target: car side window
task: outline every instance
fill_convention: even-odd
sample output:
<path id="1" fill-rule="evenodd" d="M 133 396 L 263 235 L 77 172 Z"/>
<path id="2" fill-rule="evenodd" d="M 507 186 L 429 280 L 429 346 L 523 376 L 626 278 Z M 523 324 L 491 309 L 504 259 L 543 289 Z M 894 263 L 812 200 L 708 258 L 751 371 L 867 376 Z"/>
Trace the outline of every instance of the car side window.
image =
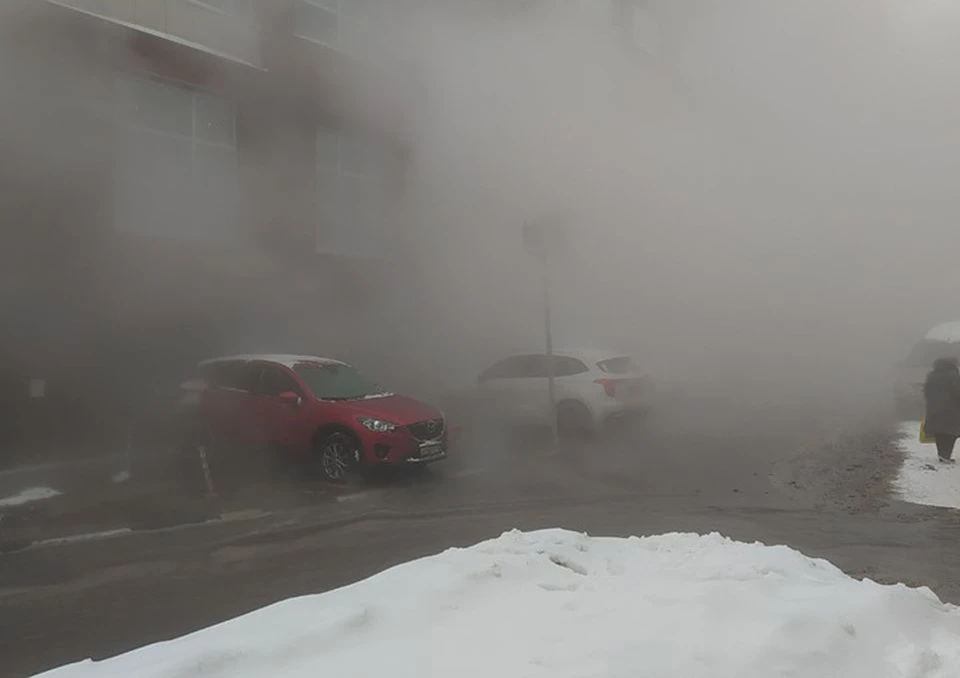
<path id="1" fill-rule="evenodd" d="M 559 377 L 572 376 L 585 373 L 589 371 L 588 367 L 580 360 L 575 358 L 563 356 L 554 356 L 553 360 L 554 370 L 554 376 Z"/>
<path id="2" fill-rule="evenodd" d="M 285 392 L 293 392 L 301 395 L 299 386 L 295 380 L 289 375 L 277 368 L 271 367 L 264 367 L 261 374 L 258 394 L 267 397 L 276 397 Z"/>
<path id="3" fill-rule="evenodd" d="M 511 378 L 514 377 L 512 364 L 515 362 L 515 358 L 507 358 L 496 363 L 481 374 L 480 381 L 484 382 L 492 380 Z"/>
<path id="4" fill-rule="evenodd" d="M 211 372 L 213 387 L 245 392 L 252 392 L 256 390 L 259 373 L 259 368 L 241 362 L 230 362 L 215 365 Z"/>
<path id="5" fill-rule="evenodd" d="M 482 374 L 480 378 L 482 382 L 498 379 L 508 379 L 527 378 L 535 375 L 537 369 L 536 360 L 536 356 L 513 356 L 497 363 Z"/>
<path id="6" fill-rule="evenodd" d="M 529 378 L 547 378 L 549 375 L 549 358 L 545 355 L 534 355 L 525 357 L 524 372 L 524 377 Z"/>

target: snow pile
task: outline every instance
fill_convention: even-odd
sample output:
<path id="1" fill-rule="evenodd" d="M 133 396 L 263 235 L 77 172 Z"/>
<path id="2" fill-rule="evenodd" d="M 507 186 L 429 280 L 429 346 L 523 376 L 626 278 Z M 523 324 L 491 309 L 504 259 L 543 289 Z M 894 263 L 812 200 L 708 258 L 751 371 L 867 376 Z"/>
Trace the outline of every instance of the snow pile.
<path id="1" fill-rule="evenodd" d="M 960 461 L 956 465 L 946 465 L 939 462 L 935 444 L 921 444 L 919 440 L 920 422 L 907 422 L 900 425 L 900 445 L 905 454 L 904 461 L 893 487 L 899 498 L 912 503 L 949 508 L 960 508 Z M 960 460 L 960 444 L 958 444 L 955 457 Z"/>
<path id="2" fill-rule="evenodd" d="M 317 676 L 348 676 L 352 678 L 515 678 L 538 677 L 763 678 L 768 677 L 817 678 L 960 677 L 960 609 L 942 603 L 928 590 L 853 580 L 825 561 L 812 560 L 789 548 L 737 543 L 717 535 L 674 534 L 640 539 L 593 538 L 561 530 L 530 533 L 510 532 L 495 540 L 401 565 L 360 583 L 320 595 L 292 599 L 183 638 L 149 647 L 100 663 L 84 662 L 48 673 L 45 678 L 313 678 Z"/>
<path id="3" fill-rule="evenodd" d="M 33 502 L 49 499 L 60 495 L 61 493 L 55 489 L 44 487 L 37 487 L 24 490 L 17 494 L 6 498 L 0 498 L 0 507 L 4 507 L 17 506 Z"/>

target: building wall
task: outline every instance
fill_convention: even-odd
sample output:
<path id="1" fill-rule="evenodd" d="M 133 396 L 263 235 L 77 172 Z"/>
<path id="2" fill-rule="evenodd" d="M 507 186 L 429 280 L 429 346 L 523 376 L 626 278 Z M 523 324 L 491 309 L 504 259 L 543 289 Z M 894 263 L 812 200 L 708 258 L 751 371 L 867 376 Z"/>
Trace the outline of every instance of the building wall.
<path id="1" fill-rule="evenodd" d="M 349 199 L 357 182 L 385 180 L 386 171 L 367 169 L 348 141 L 377 136 L 365 122 L 355 123 L 337 88 L 349 77 L 343 53 L 315 41 L 271 33 L 274 23 L 248 41 L 252 14 L 237 17 L 187 0 L 120 2 L 65 1 L 30 4 L 28 35 L 19 21 L 0 37 L 0 89 L 19 94 L 0 110 L 0 141 L 7 161 L 0 170 L 0 216 L 4 241 L 0 256 L 5 284 L 0 303 L 9 331 L 0 340 L 0 404 L 7 414 L 0 429 L 0 464 L 112 452 L 123 446 L 131 422 L 149 429 L 148 416 L 171 404 L 176 385 L 196 360 L 222 352 L 265 350 L 342 353 L 364 343 L 349 336 L 351 323 L 359 324 L 383 265 L 373 263 L 346 236 L 361 220 Z M 272 49 L 267 70 L 263 45 L 292 45 L 297 49 Z M 30 383 L 43 381 L 43 398 L 30 397 Z M 203 40 L 203 49 L 183 43 Z"/>
<path id="2" fill-rule="evenodd" d="M 44 395 L 55 398 L 68 392 L 91 319 L 97 317 L 100 288 L 95 273 L 106 262 L 104 244 L 109 237 L 111 130 L 99 103 L 108 84 L 97 65 L 99 37 L 63 20 L 63 14 L 42 12 L 35 3 L 6 7 L 0 23 L 0 88 L 5 104 L 0 110 L 0 151 L 5 159 L 0 170 L 0 296 L 5 331 L 0 336 L 0 408 L 0 444 L 43 435 L 62 421 L 64 431 L 85 414 L 82 405 L 62 416 L 44 405 L 45 400 L 30 398 L 29 382 L 55 371 L 63 377 L 43 389 Z M 14 453 L 0 447 L 0 457 Z"/>

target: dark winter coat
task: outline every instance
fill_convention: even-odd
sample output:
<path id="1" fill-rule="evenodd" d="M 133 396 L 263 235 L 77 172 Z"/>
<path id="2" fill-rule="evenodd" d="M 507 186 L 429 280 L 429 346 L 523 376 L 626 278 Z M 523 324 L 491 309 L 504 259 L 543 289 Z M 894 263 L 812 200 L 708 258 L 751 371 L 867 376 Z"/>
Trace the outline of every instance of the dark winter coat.
<path id="1" fill-rule="evenodd" d="M 935 361 L 932 371 L 928 374 L 924 387 L 924 393 L 926 401 L 926 432 L 932 435 L 949 435 L 960 436 L 960 370 L 956 361 L 945 359 Z"/>

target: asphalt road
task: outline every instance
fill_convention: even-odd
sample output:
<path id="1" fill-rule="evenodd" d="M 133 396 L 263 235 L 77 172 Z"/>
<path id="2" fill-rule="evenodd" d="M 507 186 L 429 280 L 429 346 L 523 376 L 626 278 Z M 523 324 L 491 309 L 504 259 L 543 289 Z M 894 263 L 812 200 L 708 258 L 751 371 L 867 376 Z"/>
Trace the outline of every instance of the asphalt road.
<path id="1" fill-rule="evenodd" d="M 850 503 L 848 498 L 884 492 L 883 474 L 897 463 L 895 451 L 881 447 L 883 416 L 865 411 L 838 421 L 829 408 L 787 412 L 765 407 L 686 397 L 652 416 L 635 439 L 582 446 L 561 457 L 550 456 L 534 441 L 515 449 L 490 441 L 463 449 L 461 458 L 429 477 L 377 483 L 357 494 L 313 502 L 278 501 L 286 488 L 247 497 L 261 513 L 188 527 L 126 533 L 102 539 L 45 545 L 0 557 L 0 676 L 21 676 L 88 657 L 101 658 L 192 631 L 291 596 L 319 592 L 357 580 L 400 562 L 498 535 L 506 530 L 563 526 L 603 535 L 651 534 L 672 531 L 721 532 L 735 538 L 787 544 L 830 560 L 855 575 L 930 586 L 947 600 L 960 600 L 954 573 L 960 570 L 960 521 L 950 512 L 917 510 L 878 498 Z M 817 444 L 838 437 L 842 427 L 858 426 L 869 432 L 828 448 Z M 870 484 L 851 468 L 872 468 Z"/>

